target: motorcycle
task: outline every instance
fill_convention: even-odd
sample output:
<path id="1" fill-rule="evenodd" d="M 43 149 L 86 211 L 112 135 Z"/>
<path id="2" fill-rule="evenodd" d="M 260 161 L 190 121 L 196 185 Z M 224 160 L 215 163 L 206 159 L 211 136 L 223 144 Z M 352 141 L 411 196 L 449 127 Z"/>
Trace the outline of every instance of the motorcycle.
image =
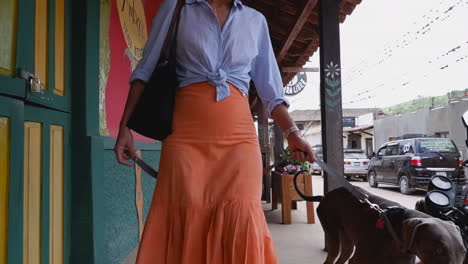
<path id="1" fill-rule="evenodd" d="M 465 178 L 461 178 L 463 168 L 468 167 L 468 160 L 466 160 L 460 165 L 457 177 L 450 177 L 442 174 L 433 176 L 430 180 L 428 186 L 428 190 L 424 199 L 419 200 L 416 204 L 415 209 L 430 215 L 447 221 L 451 221 L 459 227 L 466 248 L 468 248 L 468 186 Z M 467 139 L 465 142 L 468 148 L 468 110 L 463 115 L 462 120 L 464 125 L 467 130 Z"/>

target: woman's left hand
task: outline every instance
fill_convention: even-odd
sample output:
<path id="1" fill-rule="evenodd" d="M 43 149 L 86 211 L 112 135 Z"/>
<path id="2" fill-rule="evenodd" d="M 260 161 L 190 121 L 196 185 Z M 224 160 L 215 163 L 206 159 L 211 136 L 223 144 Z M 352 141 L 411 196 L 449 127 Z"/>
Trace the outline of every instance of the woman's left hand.
<path id="1" fill-rule="evenodd" d="M 308 142 L 301 138 L 298 132 L 294 132 L 289 135 L 287 141 L 288 139 L 288 145 L 293 159 L 300 161 L 308 161 L 312 163 L 315 162 L 315 154 L 312 148 Z"/>

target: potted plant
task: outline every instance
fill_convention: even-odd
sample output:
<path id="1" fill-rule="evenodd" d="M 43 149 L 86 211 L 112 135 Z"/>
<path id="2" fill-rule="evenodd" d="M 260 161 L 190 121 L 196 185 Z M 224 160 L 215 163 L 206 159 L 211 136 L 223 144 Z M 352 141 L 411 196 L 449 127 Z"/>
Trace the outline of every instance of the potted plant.
<path id="1" fill-rule="evenodd" d="M 297 205 L 296 202 L 304 200 L 298 194 L 294 186 L 294 179 L 297 172 L 302 171 L 302 174 L 297 176 L 296 180 L 297 188 L 307 195 L 313 195 L 312 188 L 312 178 L 308 167 L 308 163 L 295 160 L 292 157 L 289 148 L 285 148 L 280 155 L 281 161 L 276 168 L 278 169 L 272 173 L 272 210 L 277 209 L 278 202 L 281 202 L 282 206 L 282 220 L 284 224 L 291 224 L 291 209 L 296 209 Z M 312 202 L 307 202 L 306 206 L 307 208 L 307 223 L 314 223 L 314 208 Z"/>
<path id="2" fill-rule="evenodd" d="M 295 174 L 299 171 L 305 171 L 309 174 L 309 167 L 307 163 L 308 162 L 303 162 L 295 160 L 292 157 L 289 148 L 285 148 L 287 149 L 284 149 L 280 156 L 282 161 L 282 162 L 277 166 L 281 168 L 280 171 L 283 174 Z"/>

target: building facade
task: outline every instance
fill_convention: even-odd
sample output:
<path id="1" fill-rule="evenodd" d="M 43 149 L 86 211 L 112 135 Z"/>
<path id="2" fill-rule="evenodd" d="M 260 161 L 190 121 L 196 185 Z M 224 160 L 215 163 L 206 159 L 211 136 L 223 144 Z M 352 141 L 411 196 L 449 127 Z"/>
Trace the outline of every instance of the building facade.
<path id="1" fill-rule="evenodd" d="M 142 25 L 141 18 L 150 21 L 161 0 L 147 1 L 146 6 L 138 0 L 139 6 L 126 1 L 110 0 L 97 1 L 43 0 L 0 0 L 0 36 L 2 43 L 0 52 L 0 263 L 55 263 L 121 263 L 130 256 L 138 244 L 141 225 L 151 201 L 155 180 L 144 174 L 140 176 L 133 167 L 125 167 L 117 164 L 113 150 L 117 126 L 128 89 L 128 76 L 132 69 L 133 58 L 138 55 L 138 48 L 144 40 L 134 36 L 124 37 L 123 30 L 132 22 Z M 160 144 L 137 137 L 136 149 L 141 150 L 144 159 L 156 167 L 159 159 Z M 127 41 L 132 41 L 133 49 L 128 56 L 124 49 L 121 55 L 118 47 Z M 136 204 L 137 178 L 141 180 L 142 201 Z M 142 208 L 140 217 L 137 211 L 138 207 Z"/>
<path id="2" fill-rule="evenodd" d="M 373 138 L 374 134 L 373 125 L 374 119 L 381 113 L 381 109 L 369 108 L 364 108 L 362 109 L 343 109 L 343 144 L 344 148 L 357 149 L 362 149 L 370 156 L 375 148 Z M 293 118 L 298 125 L 305 139 L 313 146 L 322 144 L 322 128 L 320 110 L 297 110 L 291 113 Z"/>
<path id="3" fill-rule="evenodd" d="M 462 157 L 466 159 L 468 156 L 465 140 L 467 139 L 466 130 L 462 123 L 462 116 L 464 112 L 468 110 L 468 97 L 461 97 L 443 106 L 431 109 L 421 109 L 413 112 L 398 114 L 400 115 L 382 116 L 374 121 L 375 141 L 377 147 L 388 141 L 405 134 L 420 134 L 433 135 L 437 137 L 442 137 L 451 138 L 455 143 L 462 154 Z"/>

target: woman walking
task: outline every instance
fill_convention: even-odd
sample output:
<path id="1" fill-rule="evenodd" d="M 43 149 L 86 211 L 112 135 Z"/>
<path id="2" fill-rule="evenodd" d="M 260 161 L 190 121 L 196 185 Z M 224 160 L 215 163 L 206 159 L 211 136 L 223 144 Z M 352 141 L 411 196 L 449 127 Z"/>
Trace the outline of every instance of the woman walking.
<path id="1" fill-rule="evenodd" d="M 294 159 L 313 162 L 314 158 L 310 145 L 301 138 L 287 110 L 288 102 L 284 97 L 282 81 L 273 51 L 265 18 L 257 11 L 242 4 L 241 0 L 184 0 L 177 36 L 177 76 L 180 84 L 176 94 L 172 134 L 163 141 L 159 170 L 159 176 L 137 258 L 137 264 L 245 264 L 274 264 L 278 263 L 272 240 L 264 216 L 260 199 L 261 194 L 262 166 L 259 144 L 249 107 L 248 92 L 250 80 L 254 81 L 256 88 L 269 116 L 273 118 L 283 130 Z M 133 139 L 126 124 L 157 62 L 176 5 L 178 0 L 164 0 L 153 22 L 143 56 L 130 78 L 131 87 L 115 148 L 117 159 L 121 164 L 132 165 L 127 161 L 133 154 Z"/>

